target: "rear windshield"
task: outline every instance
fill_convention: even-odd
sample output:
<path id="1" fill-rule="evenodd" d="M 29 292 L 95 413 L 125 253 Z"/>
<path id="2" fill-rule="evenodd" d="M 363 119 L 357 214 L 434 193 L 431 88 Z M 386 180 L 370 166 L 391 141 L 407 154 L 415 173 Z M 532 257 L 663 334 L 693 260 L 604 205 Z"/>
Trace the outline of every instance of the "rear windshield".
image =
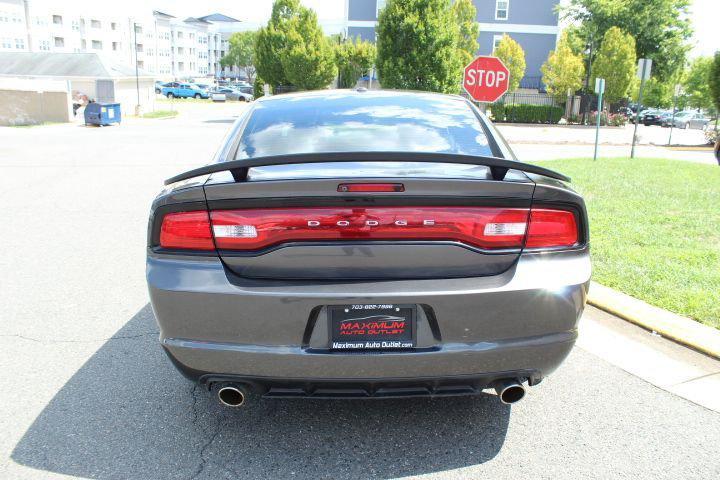
<path id="1" fill-rule="evenodd" d="M 480 121 L 465 101 L 457 98 L 431 94 L 416 94 L 392 92 L 331 92 L 321 95 L 291 96 L 260 102 L 256 105 L 242 133 L 236 158 L 319 152 L 407 151 L 452 153 L 470 155 L 491 156 L 492 152 Z"/>

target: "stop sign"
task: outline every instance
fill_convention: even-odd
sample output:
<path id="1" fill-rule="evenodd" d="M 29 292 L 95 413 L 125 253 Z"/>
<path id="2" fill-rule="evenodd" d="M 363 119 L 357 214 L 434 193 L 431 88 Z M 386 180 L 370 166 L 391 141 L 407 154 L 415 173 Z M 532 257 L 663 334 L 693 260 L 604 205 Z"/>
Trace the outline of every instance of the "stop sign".
<path id="1" fill-rule="evenodd" d="M 470 64 L 465 67 L 463 81 L 463 87 L 474 100 L 481 102 L 493 102 L 500 98 L 508 89 L 509 85 L 509 72 L 507 68 L 499 58 L 488 56 L 479 56 L 473 60 Z"/>

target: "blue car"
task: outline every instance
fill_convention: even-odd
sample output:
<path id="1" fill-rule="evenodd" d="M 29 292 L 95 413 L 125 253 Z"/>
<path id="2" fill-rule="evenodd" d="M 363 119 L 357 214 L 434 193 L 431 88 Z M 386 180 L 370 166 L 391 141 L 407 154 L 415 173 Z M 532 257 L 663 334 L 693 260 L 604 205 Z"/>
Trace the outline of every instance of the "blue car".
<path id="1" fill-rule="evenodd" d="M 176 97 L 181 98 L 188 98 L 205 99 L 209 98 L 209 94 L 207 90 L 204 90 L 193 84 L 176 82 L 170 82 L 163 87 L 161 91 L 162 95 L 168 98 L 172 98 Z"/>

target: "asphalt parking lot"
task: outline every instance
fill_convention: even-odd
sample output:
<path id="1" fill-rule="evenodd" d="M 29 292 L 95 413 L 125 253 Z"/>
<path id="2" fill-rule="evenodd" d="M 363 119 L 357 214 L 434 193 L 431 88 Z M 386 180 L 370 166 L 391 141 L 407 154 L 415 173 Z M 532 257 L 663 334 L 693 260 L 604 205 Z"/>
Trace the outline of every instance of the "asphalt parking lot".
<path id="1" fill-rule="evenodd" d="M 145 236 L 148 208 L 163 179 L 188 168 L 206 163 L 242 105 L 195 105 L 173 120 L 129 120 L 120 126 L 93 129 L 73 124 L 25 128 L 0 128 L 0 198 L 2 202 L 3 248 L 0 252 L 0 300 L 4 306 L 0 326 L 0 405 L 0 478 L 56 478 L 129 479 L 179 478 L 391 478 L 420 475 L 429 478 L 720 478 L 720 414 L 659 389 L 604 360 L 601 349 L 576 347 L 564 366 L 513 407 L 502 405 L 493 397 L 368 401 L 265 401 L 253 410 L 222 409 L 211 396 L 179 376 L 156 343 L 157 330 L 147 296 L 144 277 Z M 588 309 L 585 322 L 595 321 L 596 310 Z"/>

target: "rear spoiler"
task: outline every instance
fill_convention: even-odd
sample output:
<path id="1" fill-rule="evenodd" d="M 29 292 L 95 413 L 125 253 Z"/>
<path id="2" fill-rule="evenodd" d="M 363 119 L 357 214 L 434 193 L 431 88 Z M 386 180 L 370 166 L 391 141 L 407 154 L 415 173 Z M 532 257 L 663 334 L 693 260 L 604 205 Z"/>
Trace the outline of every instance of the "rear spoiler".
<path id="1" fill-rule="evenodd" d="M 554 171 L 541 167 L 517 161 L 488 156 L 477 156 L 440 153 L 414 152 L 320 152 L 247 158 L 211 164 L 185 172 L 165 180 L 165 185 L 203 175 L 224 171 L 230 171 L 237 182 L 246 181 L 248 169 L 254 167 L 300 164 L 340 162 L 413 162 L 463 164 L 489 167 L 493 180 L 503 181 L 508 170 L 512 169 L 541 175 L 562 181 L 569 182 L 570 178 Z"/>

